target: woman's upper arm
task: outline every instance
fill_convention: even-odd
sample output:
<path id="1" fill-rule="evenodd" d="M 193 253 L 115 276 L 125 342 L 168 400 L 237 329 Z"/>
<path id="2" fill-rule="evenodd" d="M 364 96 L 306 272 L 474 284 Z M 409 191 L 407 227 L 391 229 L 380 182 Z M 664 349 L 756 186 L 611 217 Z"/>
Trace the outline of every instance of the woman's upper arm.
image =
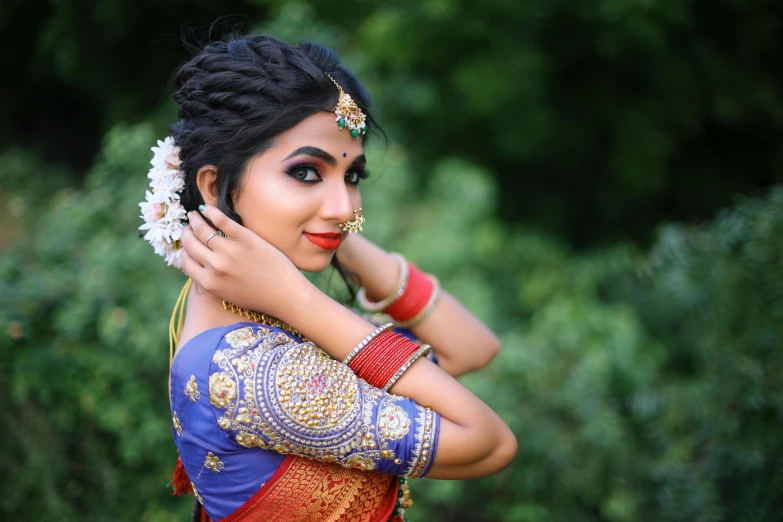
<path id="1" fill-rule="evenodd" d="M 311 343 L 301 343 L 282 333 L 260 325 L 236 330 L 227 335 L 213 357 L 209 378 L 209 396 L 217 424 L 239 445 L 289 453 L 350 467 L 412 477 L 425 475 L 432 465 L 440 429 L 440 415 L 409 399 L 384 392 L 359 379 L 347 366 L 331 358 Z"/>
<path id="2" fill-rule="evenodd" d="M 429 360 L 419 359 L 391 388 L 398 396 L 375 388 L 358 378 L 348 366 L 333 359 L 312 343 L 302 343 L 277 330 L 261 326 L 241 328 L 228 334 L 213 357 L 209 378 L 209 396 L 218 425 L 239 445 L 295 454 L 351 467 L 410 477 L 467 478 L 491 474 L 505 467 L 516 453 L 516 441 L 501 419 L 472 393 Z"/>

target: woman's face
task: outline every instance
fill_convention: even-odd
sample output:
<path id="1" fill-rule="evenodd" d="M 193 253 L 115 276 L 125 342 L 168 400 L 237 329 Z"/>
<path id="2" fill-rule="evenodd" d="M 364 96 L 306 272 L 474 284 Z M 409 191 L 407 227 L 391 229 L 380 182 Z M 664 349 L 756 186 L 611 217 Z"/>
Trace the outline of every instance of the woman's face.
<path id="1" fill-rule="evenodd" d="M 352 138 L 348 130 L 339 128 L 333 113 L 323 112 L 311 116 L 280 135 L 272 149 L 251 159 L 240 183 L 239 195 L 234 206 L 244 225 L 284 253 L 301 270 L 316 272 L 326 269 L 340 242 L 346 237 L 337 224 L 355 219 L 353 211 L 361 207 L 361 198 L 358 186 L 360 179 L 366 176 L 362 139 Z"/>

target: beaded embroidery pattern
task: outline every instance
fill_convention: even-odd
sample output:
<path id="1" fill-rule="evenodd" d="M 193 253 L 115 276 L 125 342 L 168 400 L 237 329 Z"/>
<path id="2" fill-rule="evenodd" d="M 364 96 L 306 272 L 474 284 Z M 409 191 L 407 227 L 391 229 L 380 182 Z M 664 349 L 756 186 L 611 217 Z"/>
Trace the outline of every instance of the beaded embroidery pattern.
<path id="1" fill-rule="evenodd" d="M 174 428 L 179 436 L 183 435 L 182 434 L 182 429 L 180 421 L 177 412 L 175 411 L 172 418 Z"/>
<path id="2" fill-rule="evenodd" d="M 210 451 L 207 455 L 205 461 L 203 465 L 204 468 L 208 469 L 214 473 L 219 473 L 224 469 L 225 465 L 214 453 Z"/>
<path id="3" fill-rule="evenodd" d="M 283 454 L 292 454 L 365 470 L 373 470 L 382 458 L 399 464 L 403 461 L 390 450 L 387 440 L 395 440 L 404 436 L 409 430 L 410 422 L 405 411 L 393 403 L 403 398 L 381 392 L 357 377 L 346 365 L 334 360 L 311 343 L 301 343 L 284 334 L 261 326 L 242 328 L 226 336 L 231 348 L 216 351 L 213 357 L 209 380 L 210 403 L 218 409 L 217 423 L 222 429 L 234 434 L 235 440 L 242 446 L 270 449 Z M 416 433 L 414 448 L 407 467 L 410 472 L 424 470 L 426 461 L 421 461 L 425 430 L 423 425 Z M 416 418 L 433 421 L 424 408 L 420 408 Z M 373 413 L 381 398 L 383 403 L 377 419 Z M 376 426 L 382 420 L 388 425 L 385 431 Z M 388 415 L 394 417 L 389 425 Z M 380 417 L 382 410 L 387 417 Z"/>
<path id="4" fill-rule="evenodd" d="M 193 491 L 194 495 L 200 504 L 202 505 L 204 504 L 204 500 L 203 499 L 197 490 L 193 482 L 191 480 L 190 484 Z"/>
<path id="5" fill-rule="evenodd" d="M 186 384 L 184 388 L 185 393 L 188 397 L 191 402 L 195 402 L 201 397 L 201 393 L 198 389 L 198 385 L 196 381 L 195 375 L 191 375 L 190 380 Z"/>
<path id="6" fill-rule="evenodd" d="M 388 441 L 401 439 L 409 432 L 410 422 L 406 411 L 393 403 L 395 396 L 390 396 L 382 402 L 381 406 L 378 410 L 377 424 L 378 428 L 378 435 L 381 446 L 381 455 L 398 465 L 402 464 L 402 460 L 394 452 Z"/>
<path id="7" fill-rule="evenodd" d="M 407 476 L 412 478 L 420 476 L 424 470 L 428 468 L 427 464 L 431 453 L 432 438 L 437 425 L 433 431 L 433 425 L 436 420 L 430 407 L 419 411 L 418 416 L 418 426 L 416 434 L 416 442 L 414 450 L 414 454 L 409 462 L 409 466 L 404 473 Z"/>

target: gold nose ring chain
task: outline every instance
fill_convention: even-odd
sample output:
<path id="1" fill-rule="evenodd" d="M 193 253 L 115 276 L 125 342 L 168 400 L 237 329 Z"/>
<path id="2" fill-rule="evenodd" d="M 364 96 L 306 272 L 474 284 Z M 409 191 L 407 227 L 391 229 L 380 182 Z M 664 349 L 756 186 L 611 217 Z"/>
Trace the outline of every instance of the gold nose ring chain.
<path id="1" fill-rule="evenodd" d="M 361 215 L 362 209 L 360 208 L 353 211 L 354 215 L 354 220 L 341 223 L 338 225 L 340 229 L 349 233 L 357 233 L 363 230 L 362 225 L 366 222 L 365 218 Z"/>

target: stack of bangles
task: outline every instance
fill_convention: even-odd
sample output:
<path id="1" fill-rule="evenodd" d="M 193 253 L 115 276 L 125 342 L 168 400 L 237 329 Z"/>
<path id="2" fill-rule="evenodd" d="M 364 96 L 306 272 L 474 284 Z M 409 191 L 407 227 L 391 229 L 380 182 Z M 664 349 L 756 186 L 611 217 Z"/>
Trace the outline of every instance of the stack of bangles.
<path id="1" fill-rule="evenodd" d="M 379 327 L 359 343 L 348 355 L 343 362 L 351 368 L 356 375 L 375 387 L 388 391 L 403 374 L 417 359 L 430 353 L 432 347 L 427 344 L 418 345 L 402 335 L 394 332 L 392 323 L 387 323 Z"/>
<path id="2" fill-rule="evenodd" d="M 390 316 L 396 327 L 408 328 L 420 322 L 432 312 L 436 305 L 441 292 L 438 279 L 421 271 L 412 263 L 407 261 L 401 254 L 393 253 L 391 255 L 399 265 L 399 277 L 394 291 L 386 298 L 377 302 L 373 302 L 368 299 L 364 288 L 360 288 L 357 294 L 357 299 L 362 307 L 369 312 L 382 312 Z"/>
<path id="3" fill-rule="evenodd" d="M 437 278 L 424 273 L 402 256 L 396 253 L 392 255 L 399 267 L 399 276 L 393 292 L 386 298 L 377 302 L 369 301 L 363 287 L 359 290 L 357 298 L 361 306 L 369 312 L 384 312 L 394 320 L 381 326 L 363 340 L 351 351 L 343 362 L 351 368 L 355 374 L 373 386 L 388 391 L 393 385 L 415 361 L 431 352 L 431 346 L 427 344 L 418 345 L 403 335 L 393 332 L 393 326 L 410 327 L 420 322 L 431 313 L 437 303 L 441 291 Z"/>

